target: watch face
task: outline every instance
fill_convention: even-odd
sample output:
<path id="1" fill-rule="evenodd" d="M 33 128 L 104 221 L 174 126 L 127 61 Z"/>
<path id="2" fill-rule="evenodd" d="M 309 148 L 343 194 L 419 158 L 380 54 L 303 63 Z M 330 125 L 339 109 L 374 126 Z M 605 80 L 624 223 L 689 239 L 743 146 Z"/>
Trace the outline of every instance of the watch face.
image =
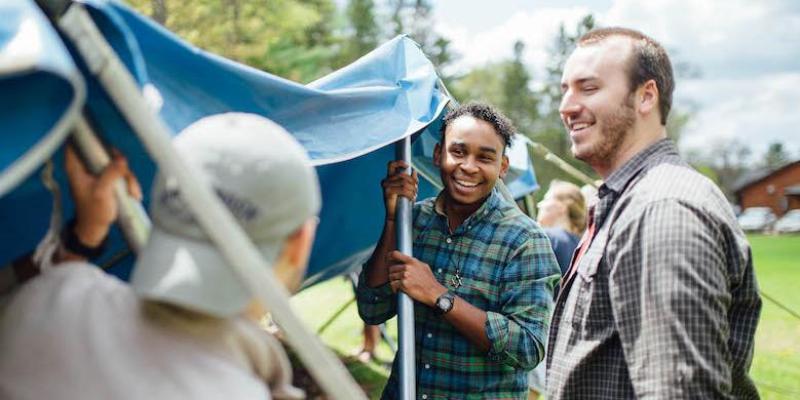
<path id="1" fill-rule="evenodd" d="M 450 309 L 452 305 L 452 300 L 446 297 L 442 298 L 441 298 L 438 305 L 441 310 L 446 311 Z"/>

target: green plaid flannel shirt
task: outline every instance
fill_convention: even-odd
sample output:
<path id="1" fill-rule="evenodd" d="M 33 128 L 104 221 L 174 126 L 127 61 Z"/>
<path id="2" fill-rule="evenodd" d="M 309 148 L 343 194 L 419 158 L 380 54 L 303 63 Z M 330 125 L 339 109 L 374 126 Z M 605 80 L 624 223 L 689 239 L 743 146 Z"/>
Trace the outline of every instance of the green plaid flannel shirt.
<path id="1" fill-rule="evenodd" d="M 414 205 L 414 232 L 413 255 L 430 266 L 437 280 L 467 302 L 487 312 L 486 333 L 491 343 L 489 353 L 482 352 L 445 320 L 423 304 L 415 302 L 416 373 L 417 399 L 524 399 L 527 395 L 527 372 L 543 360 L 552 306 L 553 291 L 560 278 L 559 268 L 548 239 L 540 227 L 513 204 L 505 201 L 495 189 L 481 207 L 451 234 L 445 216 L 437 206 L 434 197 Z M 357 292 L 359 314 L 367 324 L 380 324 L 397 314 L 397 298 L 388 284 L 375 288 L 368 288 L 362 274 Z M 394 399 L 398 397 L 397 357 L 382 399 Z M 458 269 L 463 284 L 455 289 L 451 281 Z"/>

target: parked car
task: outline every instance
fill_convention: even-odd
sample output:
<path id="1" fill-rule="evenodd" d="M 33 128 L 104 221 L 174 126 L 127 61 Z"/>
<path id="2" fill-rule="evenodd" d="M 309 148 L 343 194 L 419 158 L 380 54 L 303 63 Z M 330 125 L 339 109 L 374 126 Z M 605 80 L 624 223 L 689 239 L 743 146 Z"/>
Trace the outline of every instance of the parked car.
<path id="1" fill-rule="evenodd" d="M 778 233 L 796 233 L 800 232 L 800 209 L 795 209 L 788 212 L 775 223 L 774 228 Z"/>
<path id="2" fill-rule="evenodd" d="M 742 230 L 750 232 L 764 231 L 771 228 L 776 219 L 775 215 L 769 207 L 749 207 L 751 208 L 746 208 L 738 218 L 738 222 Z"/>

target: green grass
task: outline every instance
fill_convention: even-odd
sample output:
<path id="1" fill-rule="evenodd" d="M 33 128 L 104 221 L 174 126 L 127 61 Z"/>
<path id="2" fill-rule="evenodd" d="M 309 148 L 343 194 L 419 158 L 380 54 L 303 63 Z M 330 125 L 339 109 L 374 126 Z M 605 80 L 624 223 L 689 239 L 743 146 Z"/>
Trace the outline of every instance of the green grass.
<path id="1" fill-rule="evenodd" d="M 754 361 L 751 370 L 751 375 L 756 381 L 763 399 L 800 399 L 800 321 L 768 299 L 763 297 L 762 314 L 757 331 Z M 800 312 L 800 236 L 774 236 L 754 235 L 749 237 L 753 252 L 754 263 L 761 292 L 765 295 L 776 300 L 795 312 Z"/>
<path id="2" fill-rule="evenodd" d="M 360 350 L 362 343 L 362 335 L 363 324 L 357 314 L 356 303 L 352 302 L 339 317 L 334 320 L 320 335 L 323 341 L 346 360 L 346 365 L 348 369 L 355 379 L 365 390 L 371 399 L 378 399 L 388 378 L 390 363 L 395 355 L 386 343 L 381 343 L 376 350 L 377 360 L 366 364 L 347 360 L 349 356 Z M 342 307 L 352 300 L 354 296 L 350 282 L 340 278 L 335 278 L 303 291 L 292 298 L 292 305 L 310 329 L 316 332 Z M 394 318 L 388 322 L 388 331 L 396 337 L 396 319 Z"/>
<path id="3" fill-rule="evenodd" d="M 762 313 L 757 332 L 754 358 L 750 375 L 756 380 L 762 398 L 766 400 L 800 399 L 800 320 L 796 319 L 769 300 L 764 298 Z M 749 237 L 752 246 L 755 268 L 761 291 L 796 312 L 800 312 L 800 236 L 773 236 L 755 235 Z M 333 279 L 306 290 L 294 297 L 292 303 L 308 326 L 316 331 L 342 306 L 353 298 L 349 283 L 341 279 Z M 362 327 L 353 302 L 321 335 L 322 340 L 341 355 L 351 354 L 360 348 L 362 337 Z M 348 368 L 372 399 L 378 398 L 388 376 L 388 368 L 377 361 L 365 365 L 357 362 L 347 362 Z M 383 343 L 378 350 L 379 360 L 391 361 L 394 353 Z M 395 320 L 389 322 L 389 331 L 394 334 L 396 330 Z"/>

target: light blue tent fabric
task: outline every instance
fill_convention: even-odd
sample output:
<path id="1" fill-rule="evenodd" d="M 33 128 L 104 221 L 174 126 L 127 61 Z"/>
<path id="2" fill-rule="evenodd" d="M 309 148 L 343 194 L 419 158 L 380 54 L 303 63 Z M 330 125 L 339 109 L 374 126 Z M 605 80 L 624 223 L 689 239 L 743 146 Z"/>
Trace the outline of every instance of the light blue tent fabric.
<path id="1" fill-rule="evenodd" d="M 33 3 L 8 0 L 0 0 L 0 80 L 0 120 L 2 124 L 2 146 L 0 152 L 0 197 L 19 184 L 22 179 L 40 166 L 43 160 L 47 159 L 67 134 L 71 121 L 79 110 L 85 95 L 85 90 L 79 73 L 69 54 L 41 11 Z M 36 92 L 36 96 L 25 95 Z"/>
<path id="2" fill-rule="evenodd" d="M 258 113 L 281 124 L 303 144 L 316 164 L 322 187 L 323 209 L 307 277 L 308 284 L 339 274 L 366 254 L 377 238 L 383 221 L 382 197 L 379 182 L 385 174 L 386 163 L 394 157 L 393 142 L 409 135 L 437 137 L 438 122 L 448 101 L 433 67 L 414 42 L 403 36 L 395 38 L 349 66 L 305 86 L 262 72 L 195 48 L 122 4 L 98 0 L 85 0 L 85 4 L 103 34 L 143 88 L 167 125 L 176 132 L 203 116 L 230 111 Z M 0 233 L 0 265 L 4 265 L 33 248 L 46 231 L 51 199 L 34 174 L 9 194 L 0 199 L 0 220 L 5 228 Z M 107 143 L 122 150 L 145 189 L 149 189 L 156 168 L 99 84 L 88 74 L 82 61 L 73 53 L 73 58 L 80 69 L 87 88 L 85 111 L 95 129 Z M 18 157 L 8 152 L 6 142 L 17 141 L 16 135 L 35 143 L 43 128 L 20 125 L 14 135 L 0 136 L 0 153 L 9 158 Z M 100 264 L 113 259 L 128 247 L 114 229 L 106 254 L 99 260 Z M 56 108 L 36 91 L 26 90 L 25 110 Z M 115 262 L 112 272 L 126 279 L 131 263 L 131 256 Z M 6 76 L 0 76 L 0 98 L 5 98 L 12 88 Z M 0 32 L 19 30 L 8 23 L 3 10 Z M 516 193 L 535 190 L 535 180 L 523 188 Z M 7 6 L 15 9 L 32 4 L 27 1 Z M 46 21 L 39 19 L 40 28 L 52 31 Z M 0 113 L 0 123 L 8 127 L 6 116 Z M 72 212 L 68 200 L 64 212 L 68 217 Z M 58 170 L 57 177 L 65 188 L 63 174 Z M 425 147 L 415 146 L 415 152 L 425 152 Z M 49 40 L 58 43 L 59 39 L 53 35 Z M 422 191 L 433 192 L 426 184 Z M 55 163 L 62 164 L 58 155 Z"/>

